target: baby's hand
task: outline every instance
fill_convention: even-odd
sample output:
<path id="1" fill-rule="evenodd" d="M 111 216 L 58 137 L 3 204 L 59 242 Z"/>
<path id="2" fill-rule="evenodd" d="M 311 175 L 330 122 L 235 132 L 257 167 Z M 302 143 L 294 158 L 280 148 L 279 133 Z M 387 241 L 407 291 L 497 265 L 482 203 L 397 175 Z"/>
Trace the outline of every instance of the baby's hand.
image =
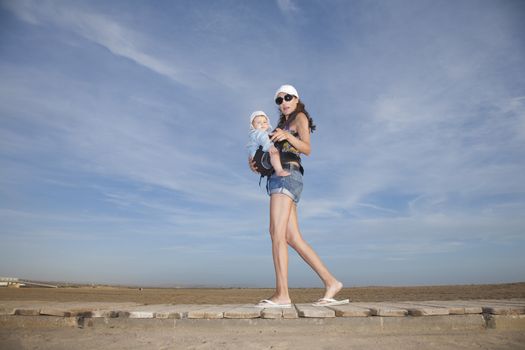
<path id="1" fill-rule="evenodd" d="M 248 160 L 249 166 L 252 171 L 256 173 L 257 173 L 256 163 L 251 156 L 250 158 L 249 156 Z"/>

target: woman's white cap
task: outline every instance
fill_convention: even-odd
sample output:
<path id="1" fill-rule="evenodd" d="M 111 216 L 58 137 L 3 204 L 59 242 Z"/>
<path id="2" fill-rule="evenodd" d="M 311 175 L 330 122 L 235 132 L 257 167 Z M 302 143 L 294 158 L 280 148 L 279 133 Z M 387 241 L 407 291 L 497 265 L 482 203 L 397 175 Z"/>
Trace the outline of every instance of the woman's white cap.
<path id="1" fill-rule="evenodd" d="M 299 97 L 299 95 L 296 89 L 291 85 L 283 85 L 276 91 L 274 99 L 277 98 L 279 93 L 284 93 L 292 95 L 297 97 L 298 99 Z"/>
<path id="2" fill-rule="evenodd" d="M 250 126 L 252 126 L 253 121 L 255 117 L 259 116 L 263 116 L 266 117 L 267 120 L 269 125 L 269 128 L 271 128 L 270 120 L 269 118 L 264 111 L 258 110 L 253 112 L 250 117 Z"/>

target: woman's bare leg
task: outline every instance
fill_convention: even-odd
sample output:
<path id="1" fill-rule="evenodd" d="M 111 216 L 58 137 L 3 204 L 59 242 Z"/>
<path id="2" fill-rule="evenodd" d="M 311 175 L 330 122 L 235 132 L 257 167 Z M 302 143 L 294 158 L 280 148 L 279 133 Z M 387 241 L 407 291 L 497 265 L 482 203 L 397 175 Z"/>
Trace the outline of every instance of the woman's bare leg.
<path id="1" fill-rule="evenodd" d="M 270 201 L 270 233 L 272 241 L 272 250 L 276 281 L 276 290 L 274 294 L 270 299 L 277 303 L 290 303 L 290 298 L 288 288 L 288 248 L 286 236 L 287 228 L 293 202 L 287 195 L 281 194 L 272 194 Z"/>
<path id="2" fill-rule="evenodd" d="M 300 232 L 298 222 L 296 205 L 293 203 L 290 213 L 287 228 L 286 238 L 289 245 L 296 250 L 299 254 L 312 268 L 319 276 L 325 285 L 325 291 L 324 298 L 332 298 L 342 289 L 343 284 L 332 275 L 312 248 L 303 238 Z"/>

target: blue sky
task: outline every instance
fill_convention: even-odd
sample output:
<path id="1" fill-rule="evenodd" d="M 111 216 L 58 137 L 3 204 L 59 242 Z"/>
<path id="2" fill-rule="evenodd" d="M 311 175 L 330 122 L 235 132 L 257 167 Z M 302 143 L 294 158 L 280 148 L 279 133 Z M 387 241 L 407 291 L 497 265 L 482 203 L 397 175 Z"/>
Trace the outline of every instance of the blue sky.
<path id="1" fill-rule="evenodd" d="M 305 189 L 298 209 L 302 233 L 333 272 L 346 286 L 516 282 L 525 280 L 525 68 L 525 4 L 521 1 L 239 1 L 53 1 L 6 0 L 0 3 L 0 275 L 49 280 L 171 286 L 190 285 L 272 287 L 274 282 L 268 225 L 268 197 L 247 165 L 246 145 L 250 112 L 262 108 L 277 123 L 273 92 L 283 83 L 295 85 L 318 127 L 312 138 L 312 155 L 305 158 Z M 290 285 L 296 287 L 322 286 L 314 272 L 291 250 Z"/>

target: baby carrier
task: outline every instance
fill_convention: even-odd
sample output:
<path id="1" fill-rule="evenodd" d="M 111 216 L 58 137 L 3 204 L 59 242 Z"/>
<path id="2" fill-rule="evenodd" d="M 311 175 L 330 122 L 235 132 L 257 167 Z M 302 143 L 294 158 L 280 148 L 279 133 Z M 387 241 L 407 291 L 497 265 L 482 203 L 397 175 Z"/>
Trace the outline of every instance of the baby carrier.
<path id="1" fill-rule="evenodd" d="M 269 152 L 265 152 L 262 150 L 263 146 L 259 146 L 253 158 L 257 171 L 261 176 L 261 178 L 266 176 L 269 177 L 273 172 L 274 171 L 270 161 L 270 157 Z"/>
<path id="2" fill-rule="evenodd" d="M 271 165 L 269 152 L 265 152 L 262 150 L 262 146 L 259 146 L 253 158 L 257 172 L 260 173 L 259 186 L 263 177 L 267 177 L 267 180 L 273 174 L 274 170 L 272 165 Z M 281 163 L 283 166 L 283 168 L 287 168 L 287 165 L 291 162 L 296 162 L 299 164 L 299 168 L 300 172 L 304 175 L 304 169 L 301 164 L 301 158 L 297 154 L 290 152 L 282 152 L 282 142 L 276 142 L 275 147 L 279 150 L 281 159 Z"/>

